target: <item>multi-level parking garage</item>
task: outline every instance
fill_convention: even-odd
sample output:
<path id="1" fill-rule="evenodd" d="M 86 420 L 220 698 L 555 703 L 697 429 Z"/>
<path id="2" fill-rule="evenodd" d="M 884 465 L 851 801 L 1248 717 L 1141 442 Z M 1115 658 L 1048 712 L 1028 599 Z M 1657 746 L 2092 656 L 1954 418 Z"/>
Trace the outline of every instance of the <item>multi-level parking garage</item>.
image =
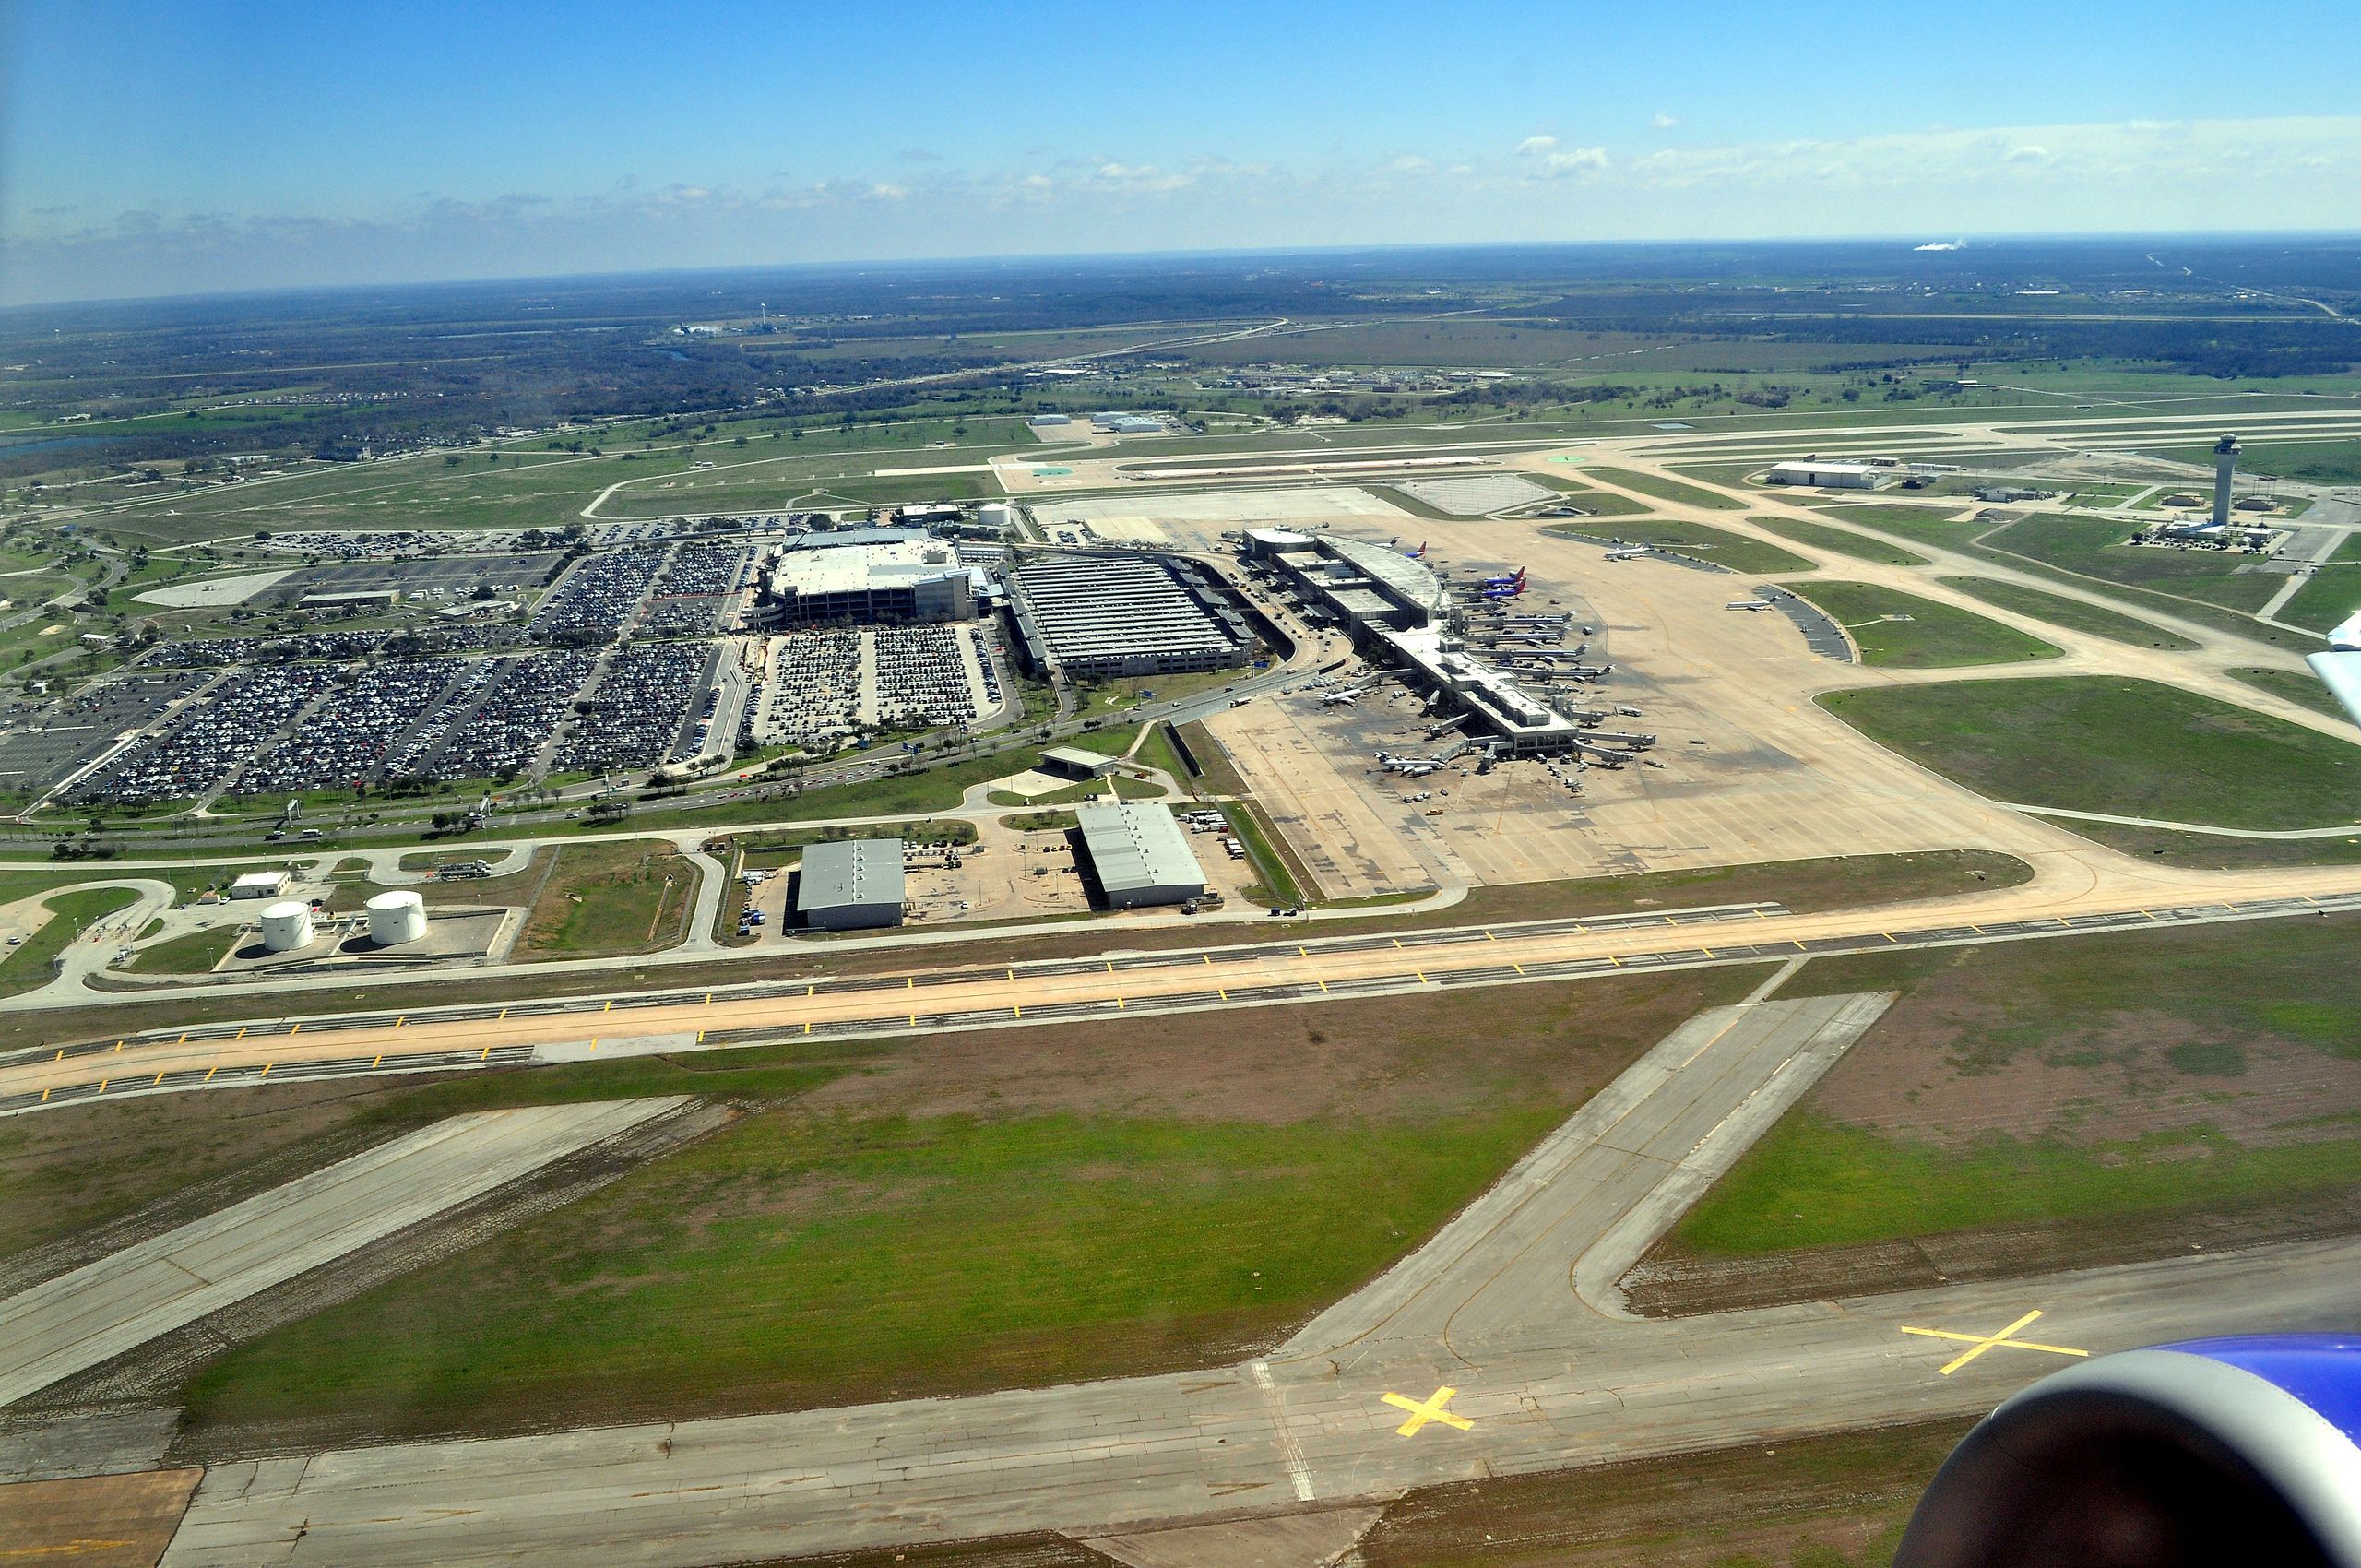
<path id="1" fill-rule="evenodd" d="M 1021 657 L 1035 670 L 1061 671 L 1071 678 L 1095 680 L 1220 669 L 1242 664 L 1253 644 L 1252 634 L 1209 576 L 1194 564 L 1164 556 L 1112 555 L 1042 555 L 1026 560 L 1008 575 Z"/>

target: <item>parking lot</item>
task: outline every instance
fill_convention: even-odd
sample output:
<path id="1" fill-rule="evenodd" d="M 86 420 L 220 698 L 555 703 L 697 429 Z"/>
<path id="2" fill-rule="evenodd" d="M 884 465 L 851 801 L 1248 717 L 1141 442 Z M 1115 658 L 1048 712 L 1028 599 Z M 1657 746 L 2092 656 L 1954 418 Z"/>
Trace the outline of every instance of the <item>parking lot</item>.
<path id="1" fill-rule="evenodd" d="M 691 709 L 708 695 L 716 648 L 711 643 L 635 643 L 616 653 L 586 698 L 594 711 L 572 723 L 552 763 L 557 772 L 589 772 L 651 767 L 697 751 L 696 738 L 691 733 L 698 715 Z"/>
<path id="2" fill-rule="evenodd" d="M 125 732 L 154 723 L 173 703 L 196 689 L 206 677 L 196 672 L 131 674 L 102 683 L 73 697 L 42 706 L 14 719 L 0 734 L 0 790 L 43 792 L 99 757 Z"/>
<path id="3" fill-rule="evenodd" d="M 622 636 L 663 570 L 670 549 L 664 545 L 651 545 L 587 556 L 579 561 L 564 577 L 534 613 L 528 633 L 536 641 L 570 645 L 605 644 Z"/>

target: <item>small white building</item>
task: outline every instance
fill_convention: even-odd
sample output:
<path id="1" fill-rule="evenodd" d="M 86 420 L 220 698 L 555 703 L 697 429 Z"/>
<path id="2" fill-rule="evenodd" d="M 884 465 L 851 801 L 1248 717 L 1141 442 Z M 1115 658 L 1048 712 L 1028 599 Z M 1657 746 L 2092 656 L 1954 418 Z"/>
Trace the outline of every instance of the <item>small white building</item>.
<path id="1" fill-rule="evenodd" d="M 1768 483 L 1824 488 L 1872 489 L 1876 487 L 1880 476 L 1875 469 L 1864 464 L 1827 462 L 1805 459 L 1784 461 L 1774 465 L 1765 475 Z"/>
<path id="2" fill-rule="evenodd" d="M 258 871 L 240 874 L 231 884 L 230 896 L 233 900 L 276 898 L 284 892 L 291 878 L 285 871 Z"/>
<path id="3" fill-rule="evenodd" d="M 1076 814 L 1086 850 L 1109 909 L 1123 909 L 1159 904 L 1176 904 L 1203 896 L 1206 885 L 1204 875 L 1171 811 L 1155 804 L 1096 803 L 1078 806 Z"/>

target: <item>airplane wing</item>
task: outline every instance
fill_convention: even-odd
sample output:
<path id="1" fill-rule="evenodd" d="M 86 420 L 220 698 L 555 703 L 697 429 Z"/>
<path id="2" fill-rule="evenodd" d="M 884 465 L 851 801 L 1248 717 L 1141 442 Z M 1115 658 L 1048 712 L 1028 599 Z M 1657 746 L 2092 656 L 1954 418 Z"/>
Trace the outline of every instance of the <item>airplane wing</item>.
<path id="1" fill-rule="evenodd" d="M 2361 613 L 2355 614 L 2329 634 L 2330 648 L 2327 652 L 2310 655 L 2307 661 L 2353 718 L 2361 724 Z"/>

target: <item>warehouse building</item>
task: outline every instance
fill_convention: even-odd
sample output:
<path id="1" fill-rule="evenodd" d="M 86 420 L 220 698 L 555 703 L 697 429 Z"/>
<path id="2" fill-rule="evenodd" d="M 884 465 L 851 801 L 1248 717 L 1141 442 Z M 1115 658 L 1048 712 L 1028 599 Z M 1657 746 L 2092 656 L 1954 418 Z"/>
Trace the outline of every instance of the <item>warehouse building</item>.
<path id="1" fill-rule="evenodd" d="M 1129 554 L 1119 556 L 1061 556 L 1031 558 L 1008 575 L 1018 647 L 1027 667 L 1037 671 L 1060 670 L 1072 679 L 1098 680 L 1228 668 L 1244 662 L 1253 636 L 1218 586 L 1185 564 L 1160 557 Z"/>
<path id="2" fill-rule="evenodd" d="M 784 625 L 898 624 L 972 620 L 978 589 L 974 570 L 961 562 L 955 547 L 916 529 L 870 529 L 800 536 L 789 540 L 770 575 L 764 600 L 772 622 Z"/>
<path id="3" fill-rule="evenodd" d="M 1823 488 L 1874 489 L 1880 481 L 1879 469 L 1864 464 L 1805 460 L 1784 461 L 1774 465 L 1764 476 L 1768 483 Z"/>
<path id="4" fill-rule="evenodd" d="M 1205 879 L 1182 830 L 1169 810 L 1155 804 L 1097 803 L 1081 805 L 1076 813 L 1085 849 L 1109 909 L 1183 903 L 1205 893 Z"/>
<path id="5" fill-rule="evenodd" d="M 903 841 L 899 839 L 860 839 L 813 844 L 802 852 L 795 905 L 805 927 L 815 930 L 850 930 L 896 926 L 901 922 L 905 901 Z"/>

